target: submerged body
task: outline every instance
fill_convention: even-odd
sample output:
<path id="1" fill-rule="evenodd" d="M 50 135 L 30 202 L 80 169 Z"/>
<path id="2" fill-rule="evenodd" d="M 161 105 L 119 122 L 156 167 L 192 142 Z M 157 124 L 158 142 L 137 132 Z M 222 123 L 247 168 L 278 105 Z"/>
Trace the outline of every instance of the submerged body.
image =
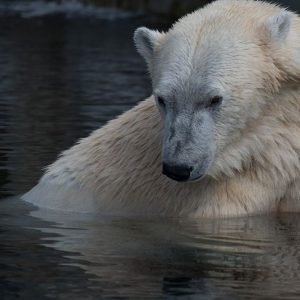
<path id="1" fill-rule="evenodd" d="M 269 4 L 255 1 L 220 0 L 187 16 L 174 25 L 168 33 L 160 33 L 143 28 L 136 32 L 135 38 L 138 49 L 147 62 L 151 75 L 154 95 L 92 134 L 67 151 L 49 168 L 36 187 L 24 196 L 27 201 L 49 208 L 80 212 L 97 212 L 107 214 L 164 215 L 173 216 L 218 217 L 300 210 L 300 90 L 298 82 L 300 78 L 300 21 L 296 15 Z M 184 175 L 185 183 L 179 183 L 162 175 L 162 160 L 165 172 L 170 178 L 183 179 L 182 168 L 189 169 L 188 177 Z"/>

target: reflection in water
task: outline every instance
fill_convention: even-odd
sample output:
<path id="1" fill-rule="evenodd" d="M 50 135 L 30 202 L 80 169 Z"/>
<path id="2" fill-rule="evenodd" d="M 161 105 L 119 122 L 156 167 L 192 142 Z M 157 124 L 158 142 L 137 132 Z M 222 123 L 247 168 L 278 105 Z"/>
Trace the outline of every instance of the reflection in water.
<path id="1" fill-rule="evenodd" d="M 120 297 L 125 299 L 164 298 L 180 296 L 184 299 L 247 299 L 298 299 L 300 295 L 299 279 L 300 221 L 297 215 L 284 215 L 276 217 L 261 217 L 215 220 L 130 219 L 126 218 L 107 218 L 96 216 L 65 213 L 34 209 L 28 204 L 15 199 L 0 202 L 0 210 L 5 217 L 0 220 L 0 228 L 10 229 L 1 233 L 0 246 L 2 250 L 0 278 L 5 278 L 4 292 L 10 294 L 8 287 L 19 287 L 14 290 L 15 295 L 24 295 L 31 296 L 35 293 L 46 294 L 52 297 L 74 297 L 79 300 L 86 290 L 91 299 Z"/>

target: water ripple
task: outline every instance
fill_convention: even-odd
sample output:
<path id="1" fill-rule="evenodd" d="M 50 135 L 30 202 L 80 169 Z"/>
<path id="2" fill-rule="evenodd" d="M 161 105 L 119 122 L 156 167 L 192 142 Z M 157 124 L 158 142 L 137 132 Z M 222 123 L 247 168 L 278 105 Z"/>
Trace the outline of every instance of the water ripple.
<path id="1" fill-rule="evenodd" d="M 104 20 L 126 19 L 136 17 L 140 15 L 136 13 L 121 10 L 113 8 L 97 7 L 91 4 L 85 4 L 80 1 L 76 0 L 70 0 L 68 1 L 55 2 L 43 1 L 13 1 L 13 3 L 8 3 L 0 5 L 0 11 L 4 14 L 15 14 L 20 16 L 24 18 L 32 18 L 49 16 L 54 15 L 62 15 L 68 18 L 76 18 L 80 17 L 87 18 L 94 18 Z"/>

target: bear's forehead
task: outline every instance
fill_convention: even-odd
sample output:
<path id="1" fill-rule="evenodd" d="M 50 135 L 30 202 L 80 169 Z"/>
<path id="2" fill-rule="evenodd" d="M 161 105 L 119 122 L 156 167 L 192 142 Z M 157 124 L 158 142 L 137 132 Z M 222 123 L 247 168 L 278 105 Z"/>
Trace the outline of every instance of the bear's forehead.
<path id="1" fill-rule="evenodd" d="M 204 93 L 208 93 L 212 90 L 219 89 L 220 86 L 231 85 L 234 78 L 245 76 L 247 75 L 244 66 L 252 63 L 253 58 L 258 55 L 254 52 L 257 50 L 255 44 L 247 43 L 238 39 L 231 35 L 213 36 L 209 38 L 200 38 L 196 41 L 188 36 L 181 34 L 172 34 L 165 43 L 157 55 L 155 62 L 153 73 L 154 85 L 167 89 L 175 91 L 188 89 L 191 90 L 195 89 L 200 90 Z M 243 66 L 244 74 L 240 74 Z"/>
<path id="2" fill-rule="evenodd" d="M 280 8 L 267 3 L 241 0 L 219 0 L 181 19 L 165 34 L 164 38 L 156 52 L 153 62 L 152 77 L 154 88 L 168 90 L 177 93 L 188 90 L 200 90 L 204 93 L 223 87 L 224 88 L 235 89 L 235 85 L 247 84 L 250 80 L 255 81 L 259 79 L 262 61 L 265 61 L 265 54 L 261 45 L 261 26 L 272 15 L 279 12 Z"/>

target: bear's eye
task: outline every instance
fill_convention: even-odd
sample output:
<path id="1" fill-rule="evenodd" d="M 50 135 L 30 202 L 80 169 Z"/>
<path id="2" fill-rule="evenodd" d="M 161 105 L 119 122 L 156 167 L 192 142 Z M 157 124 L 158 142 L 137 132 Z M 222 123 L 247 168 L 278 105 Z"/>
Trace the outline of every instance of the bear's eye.
<path id="1" fill-rule="evenodd" d="M 223 100 L 223 97 L 221 96 L 215 96 L 210 99 L 209 107 L 215 107 L 221 104 Z"/>
<path id="2" fill-rule="evenodd" d="M 163 98 L 158 96 L 157 99 L 158 104 L 162 107 L 165 108 L 165 102 Z"/>

